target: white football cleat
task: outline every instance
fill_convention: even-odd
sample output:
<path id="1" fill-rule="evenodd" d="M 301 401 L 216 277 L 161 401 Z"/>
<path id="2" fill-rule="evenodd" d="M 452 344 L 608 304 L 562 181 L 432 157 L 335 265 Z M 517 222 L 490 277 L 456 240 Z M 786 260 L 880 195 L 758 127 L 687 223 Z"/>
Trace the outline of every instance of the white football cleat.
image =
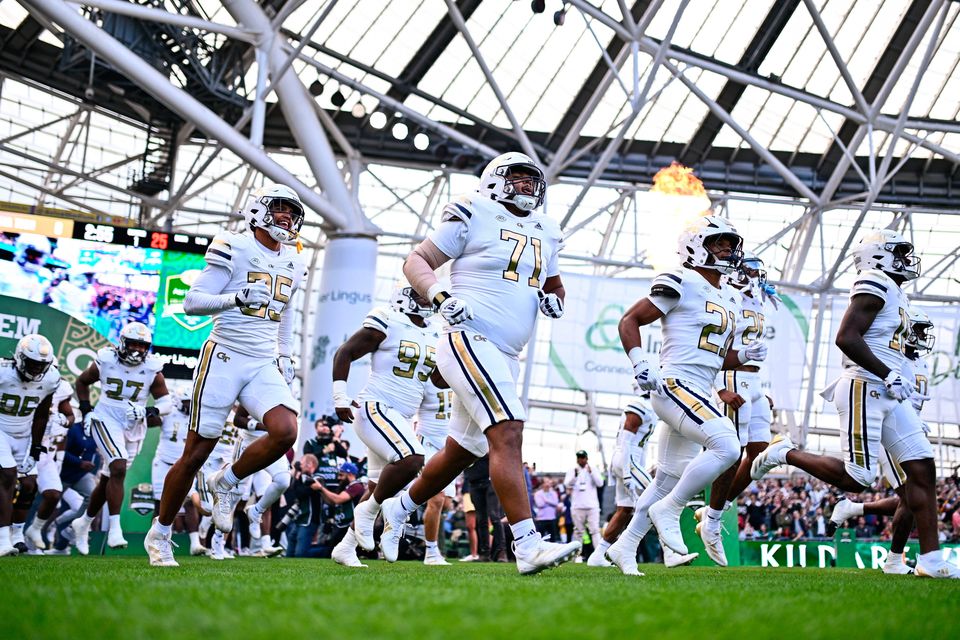
<path id="1" fill-rule="evenodd" d="M 45 555 L 49 555 L 53 556 L 57 555 L 64 556 L 69 556 L 70 552 L 69 548 L 61 549 L 53 548 L 47 550 L 42 553 Z"/>
<path id="2" fill-rule="evenodd" d="M 346 567 L 363 568 L 367 568 L 368 565 L 363 564 L 358 557 L 356 550 L 356 537 L 349 532 L 353 530 L 348 530 L 348 532 L 344 537 L 332 550 L 331 557 L 336 563 Z"/>
<path id="3" fill-rule="evenodd" d="M 219 483 L 225 471 L 225 467 L 207 477 L 207 487 L 212 497 L 211 517 L 216 528 L 224 533 L 232 532 L 235 508 L 240 499 L 239 492 L 234 489 L 227 490 L 220 488 Z"/>
<path id="4" fill-rule="evenodd" d="M 274 546 L 269 535 L 265 535 L 260 538 L 260 547 L 258 551 L 255 555 L 259 557 L 275 557 L 280 555 L 286 550 L 280 546 Z"/>
<path id="5" fill-rule="evenodd" d="M 89 536 L 92 520 L 87 520 L 83 514 L 73 521 L 71 525 L 74 535 L 74 543 L 77 550 L 80 554 L 85 556 L 89 554 Z"/>
<path id="6" fill-rule="evenodd" d="M 637 559 L 636 559 L 639 542 L 631 539 L 624 533 L 620 538 L 607 549 L 604 556 L 625 575 L 632 576 L 643 576 L 644 574 L 638 570 Z"/>
<path id="7" fill-rule="evenodd" d="M 442 554 L 438 552 L 434 553 L 427 552 L 424 557 L 423 564 L 429 566 L 450 566 L 450 563 L 446 560 Z"/>
<path id="8" fill-rule="evenodd" d="M 918 560 L 915 570 L 916 576 L 923 577 L 945 579 L 960 579 L 960 568 L 957 567 L 942 559 L 937 563 L 932 563 L 925 565 L 922 561 Z"/>
<path id="9" fill-rule="evenodd" d="M 688 555 L 688 550 L 683 540 L 680 524 L 680 515 L 682 511 L 675 510 L 667 501 L 661 500 L 649 507 L 648 514 L 651 522 L 656 529 L 664 545 L 681 555 Z"/>
<path id="10" fill-rule="evenodd" d="M 37 520 L 34 520 L 24 533 L 26 539 L 31 543 L 34 548 L 41 550 L 44 550 L 48 547 L 43 539 L 41 528 L 35 526 Z"/>
<path id="11" fill-rule="evenodd" d="M 405 525 L 408 515 L 401 507 L 399 497 L 394 497 L 384 501 L 381 510 L 383 516 L 384 528 L 381 535 L 380 546 L 384 559 L 392 563 L 398 560 L 399 544 L 404 532 Z"/>
<path id="12" fill-rule="evenodd" d="M 904 562 L 903 554 L 888 553 L 886 560 L 882 568 L 883 574 L 900 575 L 906 575 L 914 573 L 914 569 Z"/>
<path id="13" fill-rule="evenodd" d="M 172 540 L 172 536 L 164 536 L 157 532 L 153 525 L 151 526 L 144 539 L 144 548 L 148 554 L 150 565 L 160 567 L 175 567 L 180 566 L 174 558 L 173 549 L 176 545 Z M 154 526 L 156 522 L 156 518 L 154 518 Z"/>
<path id="14" fill-rule="evenodd" d="M 373 532 L 376 519 L 380 509 L 373 506 L 375 504 L 371 498 L 357 505 L 354 511 L 354 525 L 355 533 L 358 545 L 366 551 L 371 551 L 375 548 L 375 544 Z"/>
<path id="15" fill-rule="evenodd" d="M 722 540 L 722 530 L 717 526 L 716 531 L 702 522 L 697 525 L 698 532 L 703 542 L 708 556 L 718 565 L 722 567 L 728 566 L 728 562 L 726 558 Z"/>
<path id="16" fill-rule="evenodd" d="M 707 505 L 705 505 L 695 510 L 694 515 L 694 520 L 699 523 L 705 521 L 706 517 Z"/>
<path id="17" fill-rule="evenodd" d="M 9 556 L 15 556 L 19 554 L 19 551 L 13 546 L 9 544 L 0 544 L 0 557 Z"/>
<path id="18" fill-rule="evenodd" d="M 113 549 L 122 549 L 128 547 L 128 541 L 123 536 L 123 531 L 118 527 L 109 529 L 107 542 L 109 547 Z"/>
<path id="19" fill-rule="evenodd" d="M 513 544 L 518 569 L 521 575 L 532 575 L 547 569 L 555 567 L 576 557 L 581 549 L 582 543 L 578 541 L 567 543 L 554 543 L 543 540 L 539 533 L 534 533 L 535 541 L 522 545 Z"/>
<path id="20" fill-rule="evenodd" d="M 685 554 L 685 555 L 678 554 L 665 545 L 661 545 L 664 559 L 664 564 L 666 568 L 674 568 L 680 566 L 688 565 L 700 555 L 697 552 Z"/>
<path id="21" fill-rule="evenodd" d="M 771 441 L 767 448 L 759 454 L 753 462 L 751 468 L 751 476 L 753 480 L 760 480 L 770 471 L 774 468 L 787 463 L 786 458 L 787 452 L 795 448 L 795 446 L 787 434 L 777 434 Z"/>
<path id="22" fill-rule="evenodd" d="M 828 536 L 834 534 L 837 528 L 842 527 L 845 522 L 850 519 L 862 515 L 862 504 L 857 503 L 845 498 L 837 502 L 829 520 L 827 531 Z"/>
<path id="23" fill-rule="evenodd" d="M 225 539 L 222 535 L 218 535 L 215 533 L 212 537 L 210 547 L 208 551 L 208 556 L 214 560 L 223 560 L 227 558 L 225 550 Z"/>
<path id="24" fill-rule="evenodd" d="M 201 556 L 206 555 L 208 550 L 203 544 L 198 542 L 197 544 L 191 544 L 190 549 L 190 556 Z"/>
<path id="25" fill-rule="evenodd" d="M 595 567 L 611 567 L 615 565 L 605 557 L 605 553 L 596 548 L 591 554 L 586 563 L 588 566 Z"/>

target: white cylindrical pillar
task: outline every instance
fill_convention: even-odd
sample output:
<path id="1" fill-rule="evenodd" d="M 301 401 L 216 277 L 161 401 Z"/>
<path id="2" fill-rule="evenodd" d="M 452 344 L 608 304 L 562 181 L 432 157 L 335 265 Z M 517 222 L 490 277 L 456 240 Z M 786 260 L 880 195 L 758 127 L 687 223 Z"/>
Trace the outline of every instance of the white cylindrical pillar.
<path id="1" fill-rule="evenodd" d="M 372 236 L 342 235 L 331 237 L 325 249 L 320 288 L 315 304 L 314 329 L 308 351 L 302 354 L 308 365 L 303 397 L 300 435 L 297 445 L 297 455 L 302 451 L 302 443 L 315 435 L 314 423 L 321 415 L 334 413 L 332 399 L 332 368 L 334 352 L 359 328 L 365 316 L 373 306 L 376 276 L 377 240 Z M 365 384 L 369 368 L 369 357 L 354 363 L 348 381 L 348 390 L 353 398 Z M 345 439 L 350 440 L 352 453 L 363 450 L 363 446 L 349 425 L 345 425 Z"/>

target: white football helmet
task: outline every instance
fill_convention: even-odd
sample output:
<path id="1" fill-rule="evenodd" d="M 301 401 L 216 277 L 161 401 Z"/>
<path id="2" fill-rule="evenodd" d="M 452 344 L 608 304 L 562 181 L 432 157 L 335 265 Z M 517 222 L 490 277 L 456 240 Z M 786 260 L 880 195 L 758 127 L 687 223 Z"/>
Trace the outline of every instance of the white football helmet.
<path id="1" fill-rule="evenodd" d="M 36 234 L 22 234 L 17 238 L 15 259 L 16 263 L 20 265 L 24 271 L 35 273 L 39 271 L 43 266 L 52 249 L 51 244 L 48 238 L 44 236 Z"/>
<path id="2" fill-rule="evenodd" d="M 478 192 L 482 195 L 500 203 L 509 203 L 524 211 L 532 211 L 543 204 L 546 186 L 543 172 L 533 159 L 523 153 L 509 152 L 498 156 L 489 162 L 481 174 Z M 518 189 L 518 184 L 527 181 L 533 181 L 532 193 L 521 193 Z"/>
<path id="3" fill-rule="evenodd" d="M 678 243 L 678 252 L 685 265 L 716 270 L 724 274 L 733 274 L 737 269 L 741 261 L 743 253 L 741 249 L 743 241 L 734 226 L 728 221 L 716 215 L 708 215 L 696 219 L 687 225 L 680 235 Z M 719 236 L 728 236 L 731 244 L 731 251 L 729 256 L 725 258 L 719 258 L 705 247 L 710 239 Z"/>
<path id="4" fill-rule="evenodd" d="M 743 289 L 749 286 L 755 286 L 762 290 L 766 284 L 767 278 L 767 274 L 763 267 L 764 263 L 756 254 L 748 250 L 744 250 L 741 262 L 736 272 L 729 276 L 729 283 L 737 289 Z"/>
<path id="5" fill-rule="evenodd" d="M 390 302 L 392 308 L 400 313 L 415 315 L 425 319 L 433 314 L 433 309 L 431 305 L 410 286 L 403 283 L 398 282 L 393 291 Z"/>
<path id="6" fill-rule="evenodd" d="M 125 364 L 133 366 L 143 363 L 152 343 L 152 334 L 148 327 L 142 323 L 138 322 L 132 322 L 123 327 L 119 335 L 119 343 L 116 349 L 119 360 Z M 135 345 L 144 345 L 146 346 L 141 350 L 131 348 Z"/>
<path id="7" fill-rule="evenodd" d="M 249 226 L 262 228 L 276 241 L 286 244 L 296 244 L 304 217 L 304 210 L 300 198 L 293 189 L 284 185 L 278 185 L 274 184 L 263 187 L 255 191 L 249 198 L 242 212 Z M 292 209 L 292 222 L 289 230 L 274 224 L 274 207 L 284 203 Z"/>
<path id="8" fill-rule="evenodd" d="M 915 306 L 910 306 L 907 310 L 910 325 L 908 334 L 905 343 L 906 347 L 911 348 L 922 354 L 930 352 L 935 344 L 935 336 L 931 334 L 934 325 L 927 314 L 922 309 Z"/>
<path id="9" fill-rule="evenodd" d="M 19 340 L 14 353 L 14 366 L 21 378 L 26 381 L 36 381 L 41 380 L 55 360 L 55 353 L 52 345 L 47 338 L 39 334 L 29 334 Z"/>
<path id="10" fill-rule="evenodd" d="M 920 274 L 920 258 L 913 254 L 914 248 L 900 233 L 887 229 L 867 233 L 853 251 L 854 265 L 858 272 L 874 269 L 880 270 L 888 275 L 894 275 L 902 277 L 906 280 L 916 279 Z"/>

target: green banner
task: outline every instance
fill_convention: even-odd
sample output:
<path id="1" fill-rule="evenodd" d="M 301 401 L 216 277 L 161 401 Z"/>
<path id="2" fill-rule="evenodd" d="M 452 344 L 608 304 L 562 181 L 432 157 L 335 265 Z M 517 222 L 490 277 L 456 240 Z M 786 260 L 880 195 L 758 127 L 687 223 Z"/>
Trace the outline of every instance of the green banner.
<path id="1" fill-rule="evenodd" d="M 19 339 L 31 333 L 39 333 L 49 339 L 54 347 L 62 377 L 67 379 L 73 387 L 77 377 L 94 359 L 99 349 L 110 345 L 107 339 L 92 327 L 73 317 L 49 306 L 13 297 L 0 295 L 0 357 L 11 357 Z M 133 508 L 143 511 L 145 507 L 145 492 L 149 490 L 152 498 L 151 471 L 153 454 L 156 448 L 159 430 L 150 428 L 140 453 L 126 474 L 124 505 L 121 512 L 121 524 L 125 531 L 147 531 L 152 515 L 152 503 L 148 514 L 137 513 Z M 95 403 L 100 392 L 95 386 L 91 391 L 91 401 Z"/>
<path id="2" fill-rule="evenodd" d="M 203 255 L 168 250 L 164 254 L 160 274 L 160 283 L 155 308 L 155 316 L 154 343 L 159 346 L 186 349 L 199 349 L 210 333 L 213 323 L 213 316 L 194 316 L 185 314 L 183 310 L 183 301 L 190 286 L 205 266 L 205 260 Z"/>
<path id="3" fill-rule="evenodd" d="M 740 543 L 740 560 L 742 565 L 776 568 L 784 567 L 789 568 L 796 567 L 819 568 L 837 567 L 867 569 L 881 569 L 889 552 L 889 542 L 847 539 L 839 542 L 828 540 L 815 541 L 811 540 L 789 541 L 745 541 Z M 946 544 L 941 546 L 945 559 L 960 566 L 960 544 Z M 909 541 L 905 551 L 908 559 L 914 559 L 919 548 L 916 541 Z"/>

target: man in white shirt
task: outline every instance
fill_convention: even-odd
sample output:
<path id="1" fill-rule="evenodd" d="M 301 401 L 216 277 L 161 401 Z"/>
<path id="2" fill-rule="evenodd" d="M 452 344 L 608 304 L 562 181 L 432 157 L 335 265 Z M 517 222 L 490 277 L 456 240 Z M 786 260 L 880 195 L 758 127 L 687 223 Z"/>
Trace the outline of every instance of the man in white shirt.
<path id="1" fill-rule="evenodd" d="M 598 489 L 603 486 L 603 479 L 600 473 L 592 468 L 588 462 L 588 455 L 585 450 L 581 450 L 576 453 L 577 465 L 566 473 L 564 483 L 571 495 L 571 510 L 574 527 L 574 540 L 582 542 L 584 529 L 588 531 L 595 546 L 602 537 L 599 524 L 600 509 Z"/>

